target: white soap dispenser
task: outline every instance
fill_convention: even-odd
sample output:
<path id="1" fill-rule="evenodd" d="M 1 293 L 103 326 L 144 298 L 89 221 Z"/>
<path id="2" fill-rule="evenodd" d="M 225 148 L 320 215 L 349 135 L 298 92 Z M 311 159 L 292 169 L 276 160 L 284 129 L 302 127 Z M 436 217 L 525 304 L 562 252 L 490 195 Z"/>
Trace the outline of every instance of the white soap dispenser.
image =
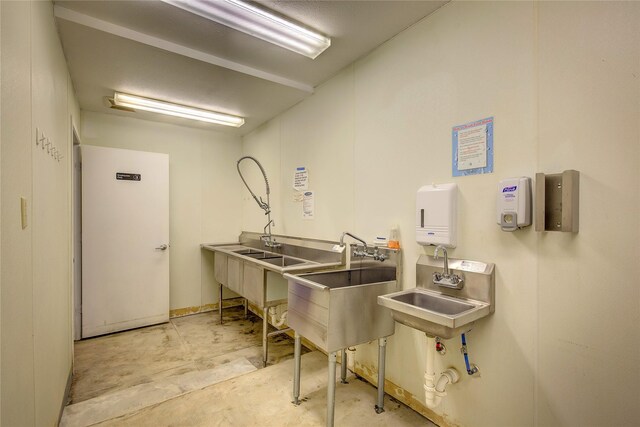
<path id="1" fill-rule="evenodd" d="M 514 231 L 520 228 L 531 225 L 532 220 L 531 207 L 531 179 L 528 177 L 517 177 L 502 180 L 498 183 L 496 208 L 497 212 L 497 223 L 503 231 Z"/>

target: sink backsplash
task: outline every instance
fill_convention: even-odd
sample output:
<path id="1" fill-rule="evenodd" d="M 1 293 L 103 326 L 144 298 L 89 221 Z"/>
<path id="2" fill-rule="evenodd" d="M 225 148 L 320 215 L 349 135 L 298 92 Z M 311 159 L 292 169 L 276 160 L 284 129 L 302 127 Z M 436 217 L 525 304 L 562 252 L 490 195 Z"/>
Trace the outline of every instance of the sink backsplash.
<path id="1" fill-rule="evenodd" d="M 293 257 L 311 260 L 321 263 L 336 262 L 345 263 L 345 253 L 332 250 L 336 242 L 305 238 L 280 235 L 271 235 L 275 240 L 282 245 L 278 248 L 271 248 L 265 247 L 264 243 L 261 239 L 261 233 L 243 231 L 239 238 L 239 242 L 244 246 Z"/>
<path id="2" fill-rule="evenodd" d="M 449 269 L 454 273 L 463 276 L 464 280 L 464 284 L 463 288 L 458 290 L 440 286 L 434 283 L 433 278 L 433 274 L 437 272 L 441 273 L 445 267 L 442 258 L 435 260 L 433 256 L 421 255 L 416 264 L 416 287 L 433 291 L 458 298 L 465 298 L 490 303 L 492 313 L 495 308 L 495 276 L 494 272 L 495 268 L 495 264 L 477 261 L 449 258 Z"/>

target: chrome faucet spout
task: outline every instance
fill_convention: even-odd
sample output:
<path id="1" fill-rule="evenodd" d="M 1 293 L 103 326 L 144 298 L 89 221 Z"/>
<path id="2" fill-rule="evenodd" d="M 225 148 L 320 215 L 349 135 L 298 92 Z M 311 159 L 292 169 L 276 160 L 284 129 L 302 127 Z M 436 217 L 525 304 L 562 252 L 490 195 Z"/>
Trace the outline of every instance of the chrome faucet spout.
<path id="1" fill-rule="evenodd" d="M 276 242 L 275 238 L 272 236 L 271 231 L 271 225 L 275 225 L 274 219 L 270 219 L 266 226 L 263 228 L 264 234 L 259 238 L 264 241 L 264 245 L 267 247 L 272 248 L 279 248 L 282 246 L 281 244 Z"/>
<path id="2" fill-rule="evenodd" d="M 343 247 L 345 246 L 344 241 L 345 236 L 349 236 L 358 241 L 362 243 L 364 247 L 364 251 L 366 252 L 368 248 L 366 242 L 362 239 L 356 236 L 349 232 L 344 231 L 340 239 L 340 246 Z"/>
<path id="3" fill-rule="evenodd" d="M 433 280 L 434 284 L 445 287 L 459 290 L 463 288 L 464 284 L 464 279 L 462 275 L 455 274 L 451 274 L 448 263 L 448 254 L 446 249 L 443 245 L 439 245 L 435 248 L 433 257 L 437 261 L 439 254 L 439 252 L 442 251 L 444 257 L 443 268 L 443 273 L 435 272 L 433 274 Z"/>
<path id="4" fill-rule="evenodd" d="M 445 247 L 441 245 L 437 245 L 434 251 L 434 259 L 438 260 L 438 256 L 440 249 L 443 253 L 444 259 L 444 265 L 443 274 L 445 275 L 449 275 L 450 273 L 448 263 L 448 255 L 447 251 Z"/>

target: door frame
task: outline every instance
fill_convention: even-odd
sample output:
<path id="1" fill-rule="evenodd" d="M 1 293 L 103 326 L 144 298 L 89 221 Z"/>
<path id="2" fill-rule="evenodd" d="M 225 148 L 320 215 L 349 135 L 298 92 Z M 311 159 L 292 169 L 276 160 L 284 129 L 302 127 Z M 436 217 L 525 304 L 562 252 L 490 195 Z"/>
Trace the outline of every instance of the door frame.
<path id="1" fill-rule="evenodd" d="M 73 341 L 81 340 L 82 302 L 82 248 L 81 244 L 82 226 L 81 216 L 82 212 L 81 160 L 79 148 L 81 141 L 72 116 L 71 119 L 71 133 L 70 150 L 71 198 L 71 253 L 71 294 L 71 320 Z"/>

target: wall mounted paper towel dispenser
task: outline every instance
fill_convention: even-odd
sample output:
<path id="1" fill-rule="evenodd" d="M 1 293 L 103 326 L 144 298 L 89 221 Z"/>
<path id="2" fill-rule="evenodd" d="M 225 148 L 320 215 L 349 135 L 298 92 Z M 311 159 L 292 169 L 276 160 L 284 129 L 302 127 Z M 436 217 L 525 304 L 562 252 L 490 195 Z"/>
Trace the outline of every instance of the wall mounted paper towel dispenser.
<path id="1" fill-rule="evenodd" d="M 424 186 L 418 190 L 416 200 L 416 239 L 419 244 L 426 245 L 442 245 L 453 248 L 457 245 L 457 184 L 453 183 L 446 184 L 436 184 Z"/>

